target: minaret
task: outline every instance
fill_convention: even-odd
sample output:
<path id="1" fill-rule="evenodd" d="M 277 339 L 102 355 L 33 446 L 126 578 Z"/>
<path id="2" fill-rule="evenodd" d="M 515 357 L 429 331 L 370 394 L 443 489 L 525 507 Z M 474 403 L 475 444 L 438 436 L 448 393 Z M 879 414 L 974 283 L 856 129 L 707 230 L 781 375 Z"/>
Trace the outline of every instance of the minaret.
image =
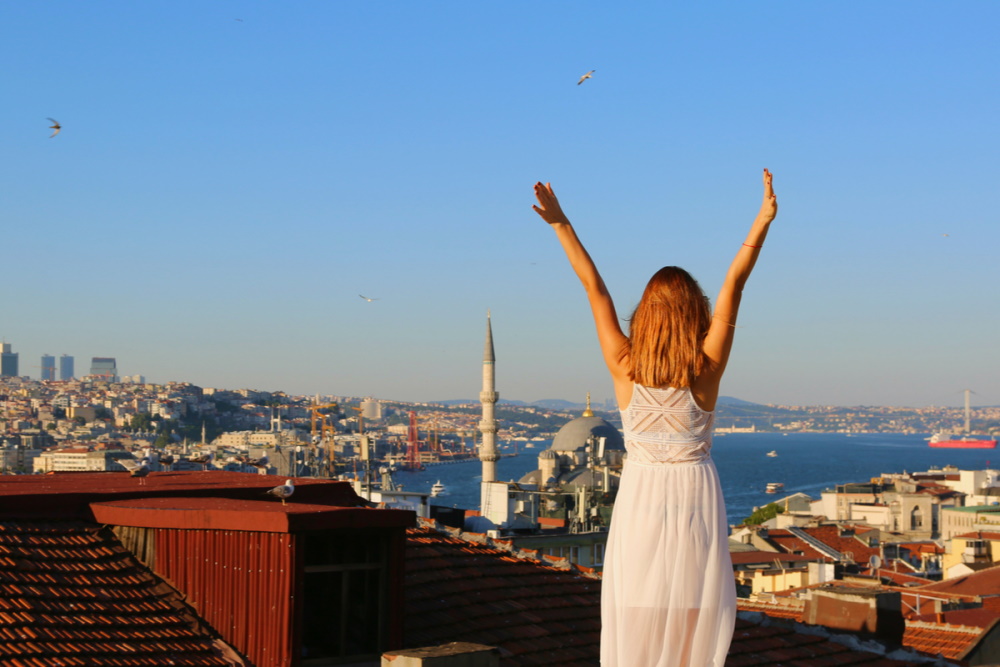
<path id="1" fill-rule="evenodd" d="M 499 458 L 496 442 L 496 432 L 495 405 L 498 399 L 498 394 L 495 390 L 495 359 L 492 335 L 490 314 L 488 310 L 487 319 L 487 326 L 483 365 L 483 386 L 479 396 L 482 404 L 482 418 L 479 423 L 479 429 L 482 434 L 482 441 L 480 449 L 480 459 L 482 463 L 482 483 L 496 482 L 496 462 Z"/>

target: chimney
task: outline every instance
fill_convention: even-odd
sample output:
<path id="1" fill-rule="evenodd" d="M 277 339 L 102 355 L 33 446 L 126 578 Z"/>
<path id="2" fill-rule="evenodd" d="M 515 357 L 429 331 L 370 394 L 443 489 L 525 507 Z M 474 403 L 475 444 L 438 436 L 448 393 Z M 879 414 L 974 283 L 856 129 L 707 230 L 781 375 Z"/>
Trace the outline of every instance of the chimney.
<path id="1" fill-rule="evenodd" d="M 895 647 L 901 645 L 905 624 L 901 609 L 901 596 L 899 592 L 874 589 L 861 589 L 838 586 L 830 586 L 813 590 L 805 605 L 803 620 L 807 624 L 824 626 L 829 629 L 857 633 L 865 637 L 873 637 Z"/>

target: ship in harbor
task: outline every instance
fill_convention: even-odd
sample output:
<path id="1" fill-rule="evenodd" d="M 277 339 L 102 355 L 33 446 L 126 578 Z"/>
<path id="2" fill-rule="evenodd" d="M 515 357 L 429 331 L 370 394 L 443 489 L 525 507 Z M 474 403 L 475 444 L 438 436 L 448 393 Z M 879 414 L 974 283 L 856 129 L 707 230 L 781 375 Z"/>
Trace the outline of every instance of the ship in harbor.
<path id="1" fill-rule="evenodd" d="M 971 391 L 967 389 L 965 393 L 965 424 L 964 435 L 958 436 L 943 432 L 934 433 L 928 440 L 928 446 L 935 448 L 989 449 L 997 448 L 997 439 L 976 437 L 971 435 L 970 418 L 970 397 Z"/>
<path id="2" fill-rule="evenodd" d="M 992 449 L 997 447 L 997 439 L 979 438 L 971 435 L 955 436 L 945 433 L 940 432 L 932 435 L 928 440 L 928 446 L 936 448 L 957 448 L 980 449 Z"/>

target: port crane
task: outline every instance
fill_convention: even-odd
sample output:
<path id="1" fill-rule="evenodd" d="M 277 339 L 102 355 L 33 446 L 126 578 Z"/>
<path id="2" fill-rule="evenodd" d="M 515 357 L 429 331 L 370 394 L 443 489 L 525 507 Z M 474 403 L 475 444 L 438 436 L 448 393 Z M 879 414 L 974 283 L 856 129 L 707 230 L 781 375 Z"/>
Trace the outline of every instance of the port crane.
<path id="1" fill-rule="evenodd" d="M 334 449 L 334 437 L 336 433 L 336 429 L 331 420 L 332 415 L 321 411 L 328 410 L 339 410 L 339 403 L 331 403 L 314 405 L 309 407 L 311 425 L 312 443 L 311 447 L 314 459 L 316 458 L 317 443 L 325 452 L 321 467 L 328 476 L 335 472 Z M 317 423 L 319 427 L 319 435 L 317 435 Z"/>

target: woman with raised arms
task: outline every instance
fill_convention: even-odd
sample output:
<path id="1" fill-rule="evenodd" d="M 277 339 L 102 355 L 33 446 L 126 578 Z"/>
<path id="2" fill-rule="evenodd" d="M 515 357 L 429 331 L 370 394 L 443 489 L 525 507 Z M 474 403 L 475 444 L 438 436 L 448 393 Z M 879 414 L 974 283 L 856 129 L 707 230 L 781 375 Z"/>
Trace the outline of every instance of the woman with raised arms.
<path id="1" fill-rule="evenodd" d="M 533 209 L 553 228 L 573 269 L 585 288 L 596 325 L 601 351 L 611 374 L 622 419 L 627 454 L 608 539 L 603 572 L 601 667 L 723 667 L 734 628 L 736 609 L 734 576 L 728 549 L 728 524 L 718 475 L 710 455 L 713 419 L 722 377 L 729 358 L 742 292 L 778 210 L 770 172 L 763 170 L 763 203 L 743 243 L 737 250 L 716 300 L 714 312 L 699 285 L 683 268 L 667 266 L 654 273 L 629 321 L 628 335 L 622 331 L 612 299 L 592 259 L 580 241 L 549 184 L 537 183 L 534 188 L 538 203 Z"/>

